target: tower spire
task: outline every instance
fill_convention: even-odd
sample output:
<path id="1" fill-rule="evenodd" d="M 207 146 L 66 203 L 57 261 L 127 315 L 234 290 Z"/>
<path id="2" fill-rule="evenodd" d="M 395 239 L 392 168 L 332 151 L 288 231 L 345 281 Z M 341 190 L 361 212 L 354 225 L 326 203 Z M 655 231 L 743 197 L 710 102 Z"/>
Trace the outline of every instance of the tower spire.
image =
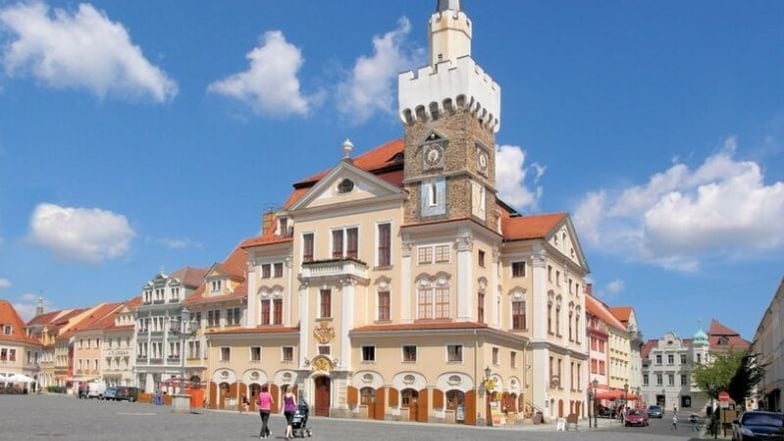
<path id="1" fill-rule="evenodd" d="M 463 11 L 462 0 L 438 0 L 436 12 L 443 12 L 448 10 L 457 11 Z"/>

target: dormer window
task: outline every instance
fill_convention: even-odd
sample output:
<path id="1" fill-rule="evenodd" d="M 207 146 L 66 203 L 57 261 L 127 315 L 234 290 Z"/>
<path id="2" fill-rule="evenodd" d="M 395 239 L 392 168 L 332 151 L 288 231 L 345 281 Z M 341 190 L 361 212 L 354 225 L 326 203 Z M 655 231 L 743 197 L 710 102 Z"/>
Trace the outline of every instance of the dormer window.
<path id="1" fill-rule="evenodd" d="M 211 282 L 212 291 L 213 293 L 217 293 L 221 291 L 222 287 L 222 281 L 220 280 L 215 280 Z"/>
<path id="2" fill-rule="evenodd" d="M 4 335 L 11 335 L 12 333 L 12 326 L 10 325 L 4 325 L 3 327 L 3 331 Z"/>
<path id="3" fill-rule="evenodd" d="M 288 218 L 279 218 L 278 223 L 279 221 L 279 234 L 283 236 L 287 236 L 290 235 L 290 228 L 288 224 Z"/>
<path id="4" fill-rule="evenodd" d="M 341 193 L 348 193 L 352 191 L 354 187 L 354 182 L 349 179 L 344 179 L 339 183 L 338 188 L 338 192 Z"/>

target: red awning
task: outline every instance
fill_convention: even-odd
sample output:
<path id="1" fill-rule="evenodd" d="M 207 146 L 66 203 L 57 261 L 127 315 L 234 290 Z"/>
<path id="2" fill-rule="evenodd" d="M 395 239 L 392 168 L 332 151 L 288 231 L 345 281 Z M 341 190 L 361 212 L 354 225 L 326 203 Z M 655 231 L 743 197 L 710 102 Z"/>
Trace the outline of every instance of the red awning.
<path id="1" fill-rule="evenodd" d="M 630 401 L 638 400 L 640 398 L 637 395 L 631 392 L 624 393 L 624 391 L 615 389 L 613 390 L 602 390 L 596 393 L 595 398 L 598 400 L 608 400 L 612 401 L 616 400 L 623 399 Z"/>

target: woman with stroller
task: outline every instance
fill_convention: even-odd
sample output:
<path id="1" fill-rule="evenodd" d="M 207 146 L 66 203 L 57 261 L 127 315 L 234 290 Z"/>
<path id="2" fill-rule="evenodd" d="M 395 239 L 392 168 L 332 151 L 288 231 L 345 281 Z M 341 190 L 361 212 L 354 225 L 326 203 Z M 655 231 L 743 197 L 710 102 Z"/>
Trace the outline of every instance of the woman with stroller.
<path id="1" fill-rule="evenodd" d="M 293 438 L 293 433 L 292 422 L 294 414 L 297 408 L 297 403 L 296 398 L 293 393 L 290 387 L 285 385 L 285 391 L 283 399 L 284 403 L 283 410 L 287 423 L 286 433 L 285 436 L 287 440 Z"/>
<path id="2" fill-rule="evenodd" d="M 262 422 L 259 439 L 264 439 L 269 437 L 271 432 L 268 426 L 268 422 L 272 407 L 275 403 L 273 398 L 269 391 L 268 384 L 262 385 L 260 393 L 257 400 L 257 404 Z"/>

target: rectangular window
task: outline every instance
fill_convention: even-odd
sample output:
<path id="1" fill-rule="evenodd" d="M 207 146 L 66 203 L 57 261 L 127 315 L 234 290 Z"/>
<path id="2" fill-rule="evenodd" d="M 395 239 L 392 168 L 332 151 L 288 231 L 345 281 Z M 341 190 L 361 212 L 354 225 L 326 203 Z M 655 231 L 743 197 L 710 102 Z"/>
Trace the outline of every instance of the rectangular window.
<path id="1" fill-rule="evenodd" d="M 420 288 L 418 292 L 418 310 L 417 319 L 428 319 L 432 318 L 433 314 L 433 290 L 430 288 Z"/>
<path id="2" fill-rule="evenodd" d="M 480 292 L 479 294 L 478 292 L 477 303 L 477 321 L 480 323 L 484 323 L 484 318 L 485 298 L 485 294 Z"/>
<path id="3" fill-rule="evenodd" d="M 346 257 L 357 259 L 358 257 L 358 228 L 354 227 L 346 230 L 347 240 Z"/>
<path id="4" fill-rule="evenodd" d="M 648 386 L 649 384 L 649 375 L 647 374 L 643 374 L 643 384 L 644 386 Z"/>
<path id="5" fill-rule="evenodd" d="M 517 278 L 525 277 L 526 275 L 526 262 L 524 261 L 519 261 L 515 262 L 512 262 L 512 277 Z"/>
<path id="6" fill-rule="evenodd" d="M 686 374 L 681 374 L 680 378 L 681 380 L 681 386 L 685 386 L 688 385 L 688 375 Z"/>
<path id="7" fill-rule="evenodd" d="M 663 384 L 663 378 L 662 374 L 656 374 L 656 381 L 658 386 L 664 385 Z"/>
<path id="8" fill-rule="evenodd" d="M 378 266 L 391 266 L 391 224 L 387 223 L 378 225 Z"/>
<path id="9" fill-rule="evenodd" d="M 228 326 L 239 325 L 240 323 L 240 308 L 229 308 L 225 311 L 227 311 L 227 324 Z"/>
<path id="10" fill-rule="evenodd" d="M 291 346 L 286 346 L 282 347 L 282 361 L 287 362 L 292 362 L 294 357 L 293 355 L 294 353 L 294 348 Z"/>
<path id="11" fill-rule="evenodd" d="M 436 304 L 435 307 L 435 318 L 439 319 L 446 318 L 450 318 L 450 293 L 449 288 L 440 287 L 435 289 Z"/>
<path id="12" fill-rule="evenodd" d="M 269 299 L 261 301 L 261 325 L 270 325 L 270 317 L 271 303 Z"/>
<path id="13" fill-rule="evenodd" d="M 331 354 L 331 346 L 329 345 L 319 345 L 318 347 L 318 351 L 319 355 L 327 355 L 327 356 Z"/>
<path id="14" fill-rule="evenodd" d="M 373 346 L 362 346 L 362 361 L 367 362 L 371 362 L 375 361 L 375 347 Z"/>
<path id="15" fill-rule="evenodd" d="M 484 268 L 485 266 L 485 251 L 483 250 L 479 250 L 478 253 L 478 263 L 480 267 Z"/>
<path id="16" fill-rule="evenodd" d="M 378 294 L 378 321 L 390 321 L 390 291 L 379 291 Z"/>
<path id="17" fill-rule="evenodd" d="M 674 374 L 668 374 L 668 385 L 670 386 L 674 386 L 675 384 Z"/>
<path id="18" fill-rule="evenodd" d="M 283 302 L 281 298 L 277 298 L 273 300 L 274 311 L 273 314 L 273 325 L 282 325 Z"/>
<path id="19" fill-rule="evenodd" d="M 516 368 L 517 366 L 517 355 L 516 351 L 511 351 L 510 354 L 510 365 L 512 368 Z"/>
<path id="20" fill-rule="evenodd" d="M 332 230 L 332 258 L 343 258 L 343 230 Z"/>
<path id="21" fill-rule="evenodd" d="M 661 354 L 657 354 L 656 357 L 656 363 L 657 365 L 661 365 L 662 363 L 662 358 Z"/>
<path id="22" fill-rule="evenodd" d="M 432 263 L 433 259 L 433 248 L 429 246 L 418 247 L 418 264 L 428 264 Z"/>
<path id="23" fill-rule="evenodd" d="M 332 318 L 331 311 L 331 289 L 321 289 L 320 292 L 320 318 Z"/>
<path id="24" fill-rule="evenodd" d="M 277 278 L 283 277 L 283 264 L 284 263 L 280 262 L 274 264 L 274 277 Z"/>
<path id="25" fill-rule="evenodd" d="M 493 349 L 492 347 L 492 361 L 493 365 L 499 365 L 499 350 L 500 352 L 499 348 L 494 347 Z"/>
<path id="26" fill-rule="evenodd" d="M 668 365 L 673 365 L 674 363 L 674 354 L 669 354 L 667 355 L 668 361 Z"/>
<path id="27" fill-rule="evenodd" d="M 463 362 L 463 350 L 462 352 L 463 346 L 461 345 L 447 345 L 448 362 Z"/>
<path id="28" fill-rule="evenodd" d="M 606 366 L 605 361 L 600 361 L 599 364 L 599 373 L 600 375 L 604 375 Z"/>
<path id="29" fill-rule="evenodd" d="M 271 265 L 269 264 L 263 264 L 261 265 L 261 269 L 262 275 L 261 273 L 261 278 L 266 279 L 271 278 Z"/>
<path id="30" fill-rule="evenodd" d="M 417 347 L 413 345 L 404 345 L 402 348 L 403 362 L 417 362 Z"/>
<path id="31" fill-rule="evenodd" d="M 449 262 L 450 260 L 450 245 L 439 245 L 435 247 L 435 259 L 436 263 Z"/>
<path id="32" fill-rule="evenodd" d="M 261 347 L 257 346 L 252 346 L 250 349 L 250 361 L 258 362 L 261 361 Z"/>
<path id="33" fill-rule="evenodd" d="M 598 373 L 598 360 L 594 359 L 592 359 L 591 362 L 591 373 L 594 374 Z"/>
<path id="34" fill-rule="evenodd" d="M 685 354 L 680 354 L 680 363 L 683 364 L 687 364 L 687 355 Z"/>
<path id="35" fill-rule="evenodd" d="M 512 328 L 515 330 L 522 330 L 526 329 L 526 313 L 525 308 L 526 306 L 524 301 L 512 301 Z"/>
<path id="36" fill-rule="evenodd" d="M 221 347 L 220 350 L 220 361 L 230 361 L 230 357 L 231 349 L 230 347 Z"/>
<path id="37" fill-rule="evenodd" d="M 314 237 L 313 233 L 303 234 L 303 262 L 310 262 L 314 260 Z"/>

